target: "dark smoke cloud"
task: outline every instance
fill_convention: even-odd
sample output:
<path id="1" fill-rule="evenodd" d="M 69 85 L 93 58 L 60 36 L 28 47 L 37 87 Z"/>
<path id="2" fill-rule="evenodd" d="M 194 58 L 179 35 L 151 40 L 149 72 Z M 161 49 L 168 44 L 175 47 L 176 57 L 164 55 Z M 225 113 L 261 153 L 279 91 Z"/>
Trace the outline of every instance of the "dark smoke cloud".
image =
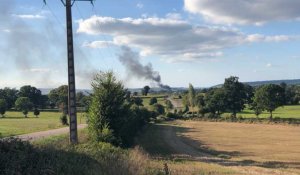
<path id="1" fill-rule="evenodd" d="M 151 81 L 156 83 L 159 87 L 167 90 L 171 90 L 171 88 L 167 85 L 162 84 L 161 81 L 161 77 L 159 73 L 159 72 L 153 70 L 151 63 L 149 63 L 146 65 L 142 65 L 139 60 L 140 58 L 139 54 L 138 53 L 131 50 L 131 48 L 124 46 L 122 46 L 121 49 L 122 51 L 120 55 L 119 56 L 119 61 L 125 66 L 127 71 L 130 76 L 134 76 L 140 79 L 150 80 Z"/>

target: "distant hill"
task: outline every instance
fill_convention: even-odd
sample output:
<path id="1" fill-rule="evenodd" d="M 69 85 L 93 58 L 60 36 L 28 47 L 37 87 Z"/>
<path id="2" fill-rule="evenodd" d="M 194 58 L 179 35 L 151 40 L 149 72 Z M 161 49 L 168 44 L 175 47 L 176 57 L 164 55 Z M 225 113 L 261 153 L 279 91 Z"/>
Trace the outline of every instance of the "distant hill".
<path id="1" fill-rule="evenodd" d="M 242 82 L 251 86 L 259 86 L 267 84 L 276 84 L 278 85 L 282 83 L 283 82 L 287 84 L 288 85 L 300 85 L 300 79 L 289 79 L 285 80 L 272 80 L 260 81 L 246 82 Z M 224 84 L 220 84 L 218 85 L 212 87 L 220 87 Z"/>

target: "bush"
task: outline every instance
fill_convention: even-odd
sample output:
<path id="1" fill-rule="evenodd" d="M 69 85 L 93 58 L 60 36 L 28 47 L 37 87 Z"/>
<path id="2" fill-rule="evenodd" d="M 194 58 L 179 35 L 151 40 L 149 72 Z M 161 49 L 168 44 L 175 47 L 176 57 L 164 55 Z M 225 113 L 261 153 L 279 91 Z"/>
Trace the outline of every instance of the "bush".
<path id="1" fill-rule="evenodd" d="M 66 114 L 62 114 L 60 118 L 60 121 L 62 125 L 68 125 L 68 118 Z"/>
<path id="2" fill-rule="evenodd" d="M 153 106 L 153 111 L 154 111 L 159 114 L 162 115 L 165 113 L 165 109 L 164 106 L 163 106 L 160 104 L 156 104 L 154 105 Z"/>
<path id="3" fill-rule="evenodd" d="M 150 97 L 149 105 L 152 105 L 157 103 L 158 102 L 156 97 L 152 97 L 151 99 Z"/>
<path id="4" fill-rule="evenodd" d="M 37 118 L 40 114 L 40 112 L 38 108 L 35 108 L 34 110 L 34 114 Z"/>
<path id="5" fill-rule="evenodd" d="M 168 118 L 177 119 L 181 118 L 181 116 L 177 114 L 173 113 L 170 113 L 170 112 L 166 114 L 167 119 Z"/>
<path id="6" fill-rule="evenodd" d="M 140 107 L 142 102 L 138 100 L 138 104 L 134 105 L 125 102 L 126 91 L 124 88 L 122 83 L 118 81 L 112 72 L 101 72 L 96 75 L 92 83 L 94 93 L 92 97 L 92 101 L 90 105 L 89 112 L 89 118 L 88 127 L 90 136 L 92 140 L 97 142 L 102 141 L 106 141 L 119 146 L 128 146 L 132 144 L 134 137 L 141 128 L 153 117 L 153 113 L 149 112 L 146 108 Z M 137 96 L 133 100 L 139 99 Z"/>

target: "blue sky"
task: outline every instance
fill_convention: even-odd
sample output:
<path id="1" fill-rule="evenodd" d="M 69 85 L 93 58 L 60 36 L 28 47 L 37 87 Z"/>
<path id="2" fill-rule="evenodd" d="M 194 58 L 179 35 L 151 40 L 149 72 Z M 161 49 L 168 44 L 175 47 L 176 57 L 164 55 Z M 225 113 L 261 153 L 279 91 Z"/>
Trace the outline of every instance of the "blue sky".
<path id="1" fill-rule="evenodd" d="M 76 67 L 76 81 L 78 88 L 90 88 L 90 82 L 93 74 L 98 71 L 113 70 L 128 88 L 141 87 L 147 84 L 155 86 L 160 83 L 178 87 L 185 87 L 190 83 L 198 87 L 206 87 L 222 83 L 227 76 L 239 76 L 241 81 L 251 81 L 300 78 L 300 48 L 300 26 L 299 22 L 300 16 L 300 2 L 296 0 L 255 0 L 251 1 L 239 0 L 124 0 L 96 0 L 93 7 L 89 2 L 77 2 L 73 7 L 73 21 Z M 67 83 L 66 58 L 65 9 L 59 0 L 48 0 L 45 6 L 42 0 L 1 0 L 0 5 L 0 87 L 18 87 L 28 84 L 41 88 L 52 88 Z M 156 82 L 157 75 L 161 78 L 161 82 Z M 131 53 L 137 57 L 130 59 Z M 139 70 L 140 67 L 149 71 Z M 124 51 L 124 46 L 129 49 Z"/>

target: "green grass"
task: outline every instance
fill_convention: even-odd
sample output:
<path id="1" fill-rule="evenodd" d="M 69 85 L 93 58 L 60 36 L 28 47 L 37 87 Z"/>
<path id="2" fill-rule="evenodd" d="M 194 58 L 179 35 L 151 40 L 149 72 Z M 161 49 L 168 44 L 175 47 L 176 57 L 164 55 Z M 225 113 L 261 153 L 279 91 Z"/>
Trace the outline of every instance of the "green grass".
<path id="1" fill-rule="evenodd" d="M 280 118 L 295 118 L 300 119 L 300 105 L 289 105 L 291 106 L 286 106 L 277 108 L 273 113 L 273 118 L 277 117 Z M 239 115 L 245 118 L 255 118 L 256 116 L 253 111 L 249 109 L 246 109 L 236 115 L 239 116 Z M 269 112 L 265 111 L 263 113 L 259 115 L 259 118 L 268 118 L 270 116 Z"/>
<path id="2" fill-rule="evenodd" d="M 157 98 L 158 104 L 160 104 L 164 106 L 165 106 L 165 97 L 167 96 L 163 95 L 150 95 L 146 96 L 140 96 L 140 99 L 141 97 L 143 101 L 143 105 L 146 107 L 150 107 L 149 102 L 150 102 L 150 98 L 155 97 Z"/>
<path id="3" fill-rule="evenodd" d="M 10 112 L 12 111 L 5 113 L 5 118 L 0 118 L 0 133 L 1 133 L 0 137 L 4 137 L 17 135 L 35 132 L 65 127 L 65 126 L 61 125 L 60 120 L 61 113 L 59 112 L 41 112 L 39 117 L 37 118 L 36 118 L 31 111 L 28 115 L 28 118 L 24 118 L 23 114 L 20 112 Z M 78 123 L 85 123 L 85 120 L 84 113 L 79 113 L 77 114 L 78 118 Z"/>

